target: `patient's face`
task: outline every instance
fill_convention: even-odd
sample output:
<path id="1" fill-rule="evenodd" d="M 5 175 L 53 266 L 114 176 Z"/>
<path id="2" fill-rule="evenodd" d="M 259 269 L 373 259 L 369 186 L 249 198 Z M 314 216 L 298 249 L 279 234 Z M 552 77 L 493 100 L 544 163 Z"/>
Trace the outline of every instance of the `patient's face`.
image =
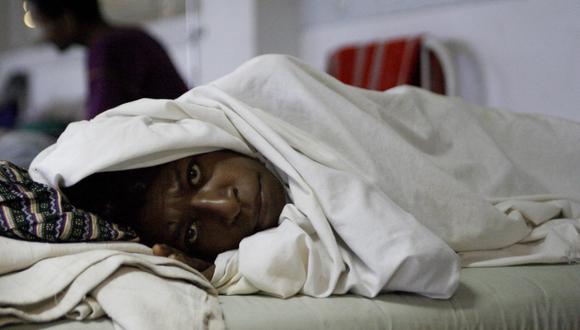
<path id="1" fill-rule="evenodd" d="M 136 226 L 146 244 L 163 243 L 183 251 L 194 257 L 209 259 L 224 251 L 236 249 L 242 239 L 258 231 L 275 226 L 285 202 L 285 193 L 281 184 L 271 172 L 259 161 L 231 151 L 216 151 L 171 162 L 161 166 L 146 193 L 146 201 Z"/>

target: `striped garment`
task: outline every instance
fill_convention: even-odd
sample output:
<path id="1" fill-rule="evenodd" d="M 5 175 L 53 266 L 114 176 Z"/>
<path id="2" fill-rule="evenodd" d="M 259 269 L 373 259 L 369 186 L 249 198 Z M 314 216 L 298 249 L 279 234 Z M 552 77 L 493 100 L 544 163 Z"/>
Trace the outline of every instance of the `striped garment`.
<path id="1" fill-rule="evenodd" d="M 50 242 L 112 241 L 121 240 L 134 240 L 137 236 L 131 228 L 108 222 L 94 214 L 76 208 L 68 202 L 65 196 L 58 190 L 32 180 L 27 171 L 7 161 L 0 161 L 0 235 L 24 240 Z"/>

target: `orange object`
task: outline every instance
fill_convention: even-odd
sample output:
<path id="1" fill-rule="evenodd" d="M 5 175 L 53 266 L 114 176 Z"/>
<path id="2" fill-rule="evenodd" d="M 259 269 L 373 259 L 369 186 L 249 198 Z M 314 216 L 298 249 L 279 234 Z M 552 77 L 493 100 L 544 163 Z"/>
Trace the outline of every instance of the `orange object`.
<path id="1" fill-rule="evenodd" d="M 384 90 L 404 84 L 422 87 L 441 94 L 450 94 L 446 85 L 447 81 L 439 53 L 426 46 L 424 35 L 405 38 L 400 38 L 379 42 L 373 42 L 342 47 L 333 52 L 328 61 L 327 72 L 344 83 L 363 88 L 375 90 Z M 421 70 L 429 70 L 428 75 Z"/>

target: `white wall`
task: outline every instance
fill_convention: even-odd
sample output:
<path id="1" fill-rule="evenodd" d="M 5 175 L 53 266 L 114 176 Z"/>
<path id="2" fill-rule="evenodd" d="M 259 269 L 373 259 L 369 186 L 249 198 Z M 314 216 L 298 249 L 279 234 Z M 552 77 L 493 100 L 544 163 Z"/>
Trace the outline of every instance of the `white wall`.
<path id="1" fill-rule="evenodd" d="M 510 109 L 515 111 L 547 113 L 580 121 L 580 0 L 512 0 L 475 3 L 453 6 L 438 7 L 338 24 L 315 25 L 303 31 L 301 42 L 301 54 L 304 59 L 319 68 L 323 68 L 329 52 L 343 44 L 427 32 L 448 42 L 457 59 L 459 78 L 458 94 L 471 102 Z"/>
<path id="2" fill-rule="evenodd" d="M 202 32 L 200 48 L 201 52 L 201 82 L 204 83 L 215 79 L 231 71 L 246 60 L 256 55 L 257 45 L 255 30 L 256 30 L 256 0 L 203 0 L 201 7 Z"/>
<path id="3" fill-rule="evenodd" d="M 269 53 L 284 53 L 299 56 L 300 16 L 300 1 L 294 0 L 203 0 L 201 4 L 201 25 L 202 33 L 199 46 L 201 51 L 201 74 L 200 83 L 206 83 L 222 76 L 232 71 L 242 63 L 260 54 Z"/>
<path id="4" fill-rule="evenodd" d="M 406 12 L 428 8 L 447 6 L 452 6 L 478 2 L 503 1 L 506 0 L 313 0 L 301 0 L 302 24 L 307 27 L 311 27 L 322 24 L 337 23 L 343 24 L 359 20 L 365 20 L 373 17 L 389 15 L 394 15 Z"/>
<path id="5" fill-rule="evenodd" d="M 274 53 L 279 53 L 300 56 L 300 50 L 299 37 L 301 33 L 301 27 L 302 18 L 301 5 L 304 1 L 297 0 L 258 0 L 256 4 L 257 19 L 258 25 L 256 26 L 257 46 L 257 54 Z"/>

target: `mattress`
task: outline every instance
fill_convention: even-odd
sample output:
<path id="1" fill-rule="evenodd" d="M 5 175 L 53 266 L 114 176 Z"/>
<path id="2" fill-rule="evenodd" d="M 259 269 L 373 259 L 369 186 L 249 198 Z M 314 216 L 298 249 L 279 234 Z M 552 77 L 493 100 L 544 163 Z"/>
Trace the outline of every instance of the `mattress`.
<path id="1" fill-rule="evenodd" d="M 553 265 L 486 268 L 470 268 L 462 270 L 460 286 L 456 294 L 449 300 L 433 300 L 410 294 L 385 294 L 373 299 L 369 299 L 353 296 L 338 296 L 330 298 L 295 297 L 291 299 L 283 300 L 269 297 L 251 296 L 246 297 L 240 296 L 222 297 L 221 301 L 227 326 L 230 330 L 253 329 L 422 329 L 428 328 L 437 329 L 580 329 L 580 265 Z"/>
<path id="2" fill-rule="evenodd" d="M 384 294 L 372 299 L 352 295 L 336 296 L 328 298 L 316 298 L 301 296 L 285 299 L 263 296 L 221 296 L 220 298 L 227 327 L 232 330 L 254 329 L 428 329 L 580 329 L 580 264 L 561 265 L 541 265 L 483 268 L 468 268 L 462 270 L 460 286 L 456 294 L 449 300 L 433 300 L 416 295 L 401 293 Z M 50 329 L 54 330 L 77 329 L 114 329 L 108 319 L 84 323 L 61 321 L 49 324 L 12 326 L 8 329 Z"/>

